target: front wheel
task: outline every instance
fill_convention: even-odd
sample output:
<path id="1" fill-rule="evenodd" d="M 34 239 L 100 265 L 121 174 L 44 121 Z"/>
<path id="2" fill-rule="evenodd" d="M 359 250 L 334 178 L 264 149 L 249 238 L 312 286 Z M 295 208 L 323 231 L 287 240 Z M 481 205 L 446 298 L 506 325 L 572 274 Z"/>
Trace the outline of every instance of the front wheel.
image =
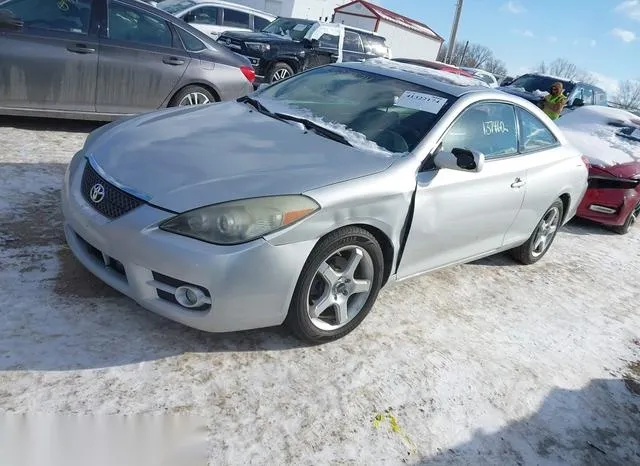
<path id="1" fill-rule="evenodd" d="M 357 227 L 347 227 L 329 234 L 316 245 L 304 266 L 294 292 L 286 322 L 294 334 L 303 340 L 314 343 L 326 342 L 339 339 L 353 330 L 361 323 L 372 308 L 382 284 L 384 268 L 384 260 L 381 248 L 374 236 L 364 229 Z"/>
<path id="2" fill-rule="evenodd" d="M 282 62 L 277 62 L 271 69 L 268 74 L 267 79 L 267 83 L 274 83 L 288 78 L 294 75 L 294 71 L 291 66 L 286 63 Z"/>
<path id="3" fill-rule="evenodd" d="M 511 250 L 511 255 L 517 260 L 526 265 L 532 264 L 538 261 L 545 255 L 555 238 L 563 217 L 564 209 L 564 205 L 561 199 L 557 199 L 548 209 L 544 214 L 532 234 L 526 242 L 520 246 Z"/>

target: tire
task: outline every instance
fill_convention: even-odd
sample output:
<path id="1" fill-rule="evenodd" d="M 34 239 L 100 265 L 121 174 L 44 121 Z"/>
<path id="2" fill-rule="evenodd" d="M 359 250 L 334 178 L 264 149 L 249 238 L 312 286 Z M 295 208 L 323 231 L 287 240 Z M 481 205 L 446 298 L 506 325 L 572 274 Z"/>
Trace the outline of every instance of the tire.
<path id="1" fill-rule="evenodd" d="M 310 343 L 321 343 L 336 340 L 343 337 L 355 329 L 364 319 L 370 311 L 377 297 L 382 284 L 384 272 L 384 259 L 381 247 L 373 235 L 359 227 L 346 227 L 329 234 L 321 239 L 311 253 L 302 270 L 293 295 L 285 324 L 298 338 Z"/>
<path id="2" fill-rule="evenodd" d="M 624 225 L 618 226 L 612 226 L 611 230 L 621 235 L 627 234 L 630 230 L 636 223 L 638 218 L 640 215 L 640 202 L 638 202 L 625 221 Z"/>
<path id="3" fill-rule="evenodd" d="M 189 105 L 199 105 L 216 102 L 219 101 L 209 90 L 202 86 L 198 85 L 189 85 L 179 91 L 171 100 L 169 106 L 173 107 Z M 188 96 L 192 96 L 190 100 Z M 194 103 L 189 103 L 190 101 Z M 196 99 L 198 99 L 196 103 Z"/>
<path id="4" fill-rule="evenodd" d="M 278 62 L 272 66 L 267 76 L 267 81 L 269 84 L 283 80 L 292 76 L 295 74 L 292 67 L 286 63 L 282 62 Z"/>
<path id="5" fill-rule="evenodd" d="M 561 199 L 557 199 L 547 210 L 526 242 L 510 251 L 511 254 L 515 259 L 523 264 L 528 265 L 535 263 L 541 259 L 547 252 L 554 240 L 560 227 L 564 212 L 564 205 Z M 542 244 L 539 243 L 542 237 L 545 237 Z"/>

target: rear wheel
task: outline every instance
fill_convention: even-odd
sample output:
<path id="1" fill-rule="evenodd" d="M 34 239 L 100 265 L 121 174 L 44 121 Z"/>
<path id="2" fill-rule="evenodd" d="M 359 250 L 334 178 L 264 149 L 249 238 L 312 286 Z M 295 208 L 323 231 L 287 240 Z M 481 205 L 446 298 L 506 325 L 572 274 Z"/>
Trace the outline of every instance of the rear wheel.
<path id="1" fill-rule="evenodd" d="M 557 199 L 548 209 L 545 213 L 528 240 L 520 246 L 509 251 L 513 257 L 520 262 L 527 265 L 532 264 L 538 261 L 545 255 L 555 238 L 563 217 L 564 209 L 564 205 L 561 199 Z"/>
<path id="2" fill-rule="evenodd" d="M 327 342 L 341 338 L 353 330 L 361 323 L 372 308 L 382 284 L 384 268 L 383 254 L 380 246 L 373 235 L 360 227 L 346 227 L 328 235 L 319 242 L 310 255 L 300 275 L 291 303 L 286 324 L 299 338 L 314 343 Z"/>
<path id="3" fill-rule="evenodd" d="M 640 201 L 639 201 L 626 219 L 624 224 L 620 226 L 612 226 L 611 229 L 617 233 L 622 235 L 627 234 L 630 230 L 636 223 L 640 214 Z"/>
<path id="4" fill-rule="evenodd" d="M 181 90 L 175 95 L 170 104 L 171 107 L 180 106 L 201 105 L 216 102 L 216 98 L 209 90 L 202 86 L 196 85 L 190 85 Z"/>
<path id="5" fill-rule="evenodd" d="M 268 83 L 272 83 L 277 82 L 290 77 L 294 75 L 294 71 L 291 66 L 286 63 L 282 62 L 277 62 L 270 70 L 268 74 L 267 79 Z"/>

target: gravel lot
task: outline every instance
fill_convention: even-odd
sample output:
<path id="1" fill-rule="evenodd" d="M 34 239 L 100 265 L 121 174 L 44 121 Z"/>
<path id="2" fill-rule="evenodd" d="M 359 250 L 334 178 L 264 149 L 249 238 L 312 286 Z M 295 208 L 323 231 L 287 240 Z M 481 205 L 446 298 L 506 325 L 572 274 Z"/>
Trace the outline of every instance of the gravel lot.
<path id="1" fill-rule="evenodd" d="M 640 464 L 640 227 L 627 236 L 614 235 L 597 226 L 575 221 L 562 230 L 547 257 L 534 266 L 522 267 L 503 255 L 431 274 L 383 290 L 378 303 L 362 326 L 343 340 L 322 346 L 304 347 L 280 328 L 215 336 L 191 330 L 144 310 L 95 279 L 74 260 L 64 243 L 58 197 L 65 165 L 95 124 L 0 118 L 0 408 L 9 413 L 70 413 L 93 414 L 181 413 L 203 416 L 207 426 L 207 448 L 211 464 Z"/>

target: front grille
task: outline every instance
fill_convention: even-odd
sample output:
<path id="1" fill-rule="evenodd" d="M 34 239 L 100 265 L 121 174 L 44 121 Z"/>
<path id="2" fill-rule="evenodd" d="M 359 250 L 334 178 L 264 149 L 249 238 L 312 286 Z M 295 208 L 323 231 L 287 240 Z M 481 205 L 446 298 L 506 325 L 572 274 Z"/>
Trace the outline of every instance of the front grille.
<path id="1" fill-rule="evenodd" d="M 82 176 L 81 185 L 81 191 L 85 200 L 103 215 L 111 219 L 116 218 L 138 207 L 145 202 L 125 192 L 109 183 L 97 173 L 89 163 L 87 163 Z M 92 189 L 101 186 L 102 195 L 96 197 L 95 202 L 92 198 L 91 193 Z"/>

